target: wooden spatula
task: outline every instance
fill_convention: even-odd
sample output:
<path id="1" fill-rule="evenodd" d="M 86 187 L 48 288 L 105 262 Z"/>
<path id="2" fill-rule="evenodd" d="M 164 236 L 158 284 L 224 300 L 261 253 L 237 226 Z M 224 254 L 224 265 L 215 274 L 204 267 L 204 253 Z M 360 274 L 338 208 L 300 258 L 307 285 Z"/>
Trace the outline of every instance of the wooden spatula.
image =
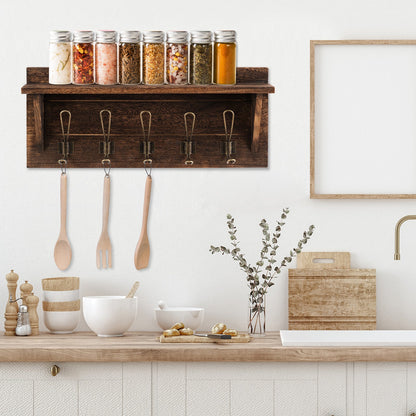
<path id="1" fill-rule="evenodd" d="M 70 243 L 67 235 L 66 226 L 67 204 L 67 177 L 65 173 L 62 172 L 60 182 L 60 199 L 61 221 L 60 232 L 54 251 L 54 256 L 55 262 L 57 266 L 60 270 L 64 270 L 68 268 L 71 262 L 72 255 L 72 251 Z"/>
<path id="2" fill-rule="evenodd" d="M 149 241 L 147 233 L 147 226 L 149 209 L 151 192 L 152 180 L 151 176 L 149 174 L 146 179 L 144 201 L 143 214 L 142 227 L 140 236 L 135 250 L 134 257 L 134 263 L 137 270 L 139 270 L 147 267 L 149 262 L 150 252 L 150 248 Z"/>

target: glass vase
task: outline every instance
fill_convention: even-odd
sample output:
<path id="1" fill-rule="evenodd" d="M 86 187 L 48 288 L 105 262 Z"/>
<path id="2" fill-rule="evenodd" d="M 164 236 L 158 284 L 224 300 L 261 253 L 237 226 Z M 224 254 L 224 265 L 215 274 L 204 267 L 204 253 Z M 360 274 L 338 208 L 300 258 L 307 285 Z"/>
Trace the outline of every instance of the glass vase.
<path id="1" fill-rule="evenodd" d="M 253 298 L 249 298 L 249 303 L 248 326 L 248 334 L 254 336 L 264 336 L 266 331 L 266 309 L 265 298 L 264 295 L 261 302 Z"/>

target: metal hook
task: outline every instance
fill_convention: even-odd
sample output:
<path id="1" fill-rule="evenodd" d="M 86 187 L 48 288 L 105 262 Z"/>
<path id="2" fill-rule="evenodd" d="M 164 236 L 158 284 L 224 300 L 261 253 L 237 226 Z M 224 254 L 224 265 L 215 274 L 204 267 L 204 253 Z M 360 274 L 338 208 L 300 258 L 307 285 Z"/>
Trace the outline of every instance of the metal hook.
<path id="1" fill-rule="evenodd" d="M 225 137 L 226 141 L 225 146 L 225 152 L 227 159 L 226 163 L 229 164 L 233 164 L 237 163 L 235 158 L 231 158 L 232 150 L 232 142 L 231 140 L 233 132 L 234 123 L 235 115 L 234 111 L 230 110 L 225 110 L 223 113 L 223 117 L 225 133 Z M 227 114 L 230 114 L 232 118 L 228 117 L 230 120 L 230 129 L 228 129 L 227 116 Z"/>
<path id="2" fill-rule="evenodd" d="M 143 162 L 145 171 L 148 176 L 151 176 L 152 166 L 152 160 L 150 159 L 145 159 Z"/>
<path id="3" fill-rule="evenodd" d="M 185 131 L 185 136 L 186 140 L 184 144 L 185 146 L 185 150 L 186 156 L 185 165 L 193 165 L 194 163 L 192 159 L 191 158 L 193 145 L 192 140 L 195 124 L 196 117 L 195 113 L 191 112 L 188 112 L 184 114 Z M 191 120 L 191 127 L 189 130 L 189 120 Z M 187 118 L 190 117 L 189 119 Z"/>
<path id="4" fill-rule="evenodd" d="M 69 143 L 68 145 L 70 130 L 71 119 L 72 117 L 71 112 L 67 110 L 61 110 L 59 114 L 60 116 L 60 121 L 63 140 L 63 141 L 59 143 L 60 147 L 60 152 L 62 155 L 62 159 L 59 160 L 67 160 L 69 153 Z M 67 129 L 65 132 L 64 119 L 64 114 L 68 115 Z M 57 162 L 61 164 L 59 161 Z"/>
<path id="5" fill-rule="evenodd" d="M 61 160 L 58 160 L 58 164 L 60 165 L 61 169 L 61 174 L 66 174 L 67 160 L 63 159 L 59 159 Z"/>
<path id="6" fill-rule="evenodd" d="M 109 158 L 108 157 L 110 153 L 111 146 L 109 138 L 110 138 L 111 126 L 111 120 L 112 114 L 111 116 L 111 111 L 107 109 L 104 109 L 100 111 L 100 117 L 103 135 L 104 141 L 104 152 L 105 158 Z M 106 133 L 106 131 L 104 123 L 104 114 L 105 112 L 108 116 L 108 128 Z"/>
<path id="7" fill-rule="evenodd" d="M 101 163 L 102 163 L 104 170 L 105 176 L 108 178 L 111 170 L 111 160 L 109 159 L 103 159 Z M 105 165 L 108 164 L 107 166 Z"/>
<path id="8" fill-rule="evenodd" d="M 145 166 L 146 173 L 150 176 L 150 173 L 147 172 L 146 165 L 150 165 L 152 164 L 151 154 L 152 150 L 152 144 L 149 139 L 150 139 L 151 123 L 152 115 L 150 111 L 141 111 L 140 114 L 140 119 L 144 138 L 143 145 L 143 150 L 142 150 L 145 156 L 145 160 L 143 162 Z M 144 118 L 143 116 L 146 114 L 148 115 L 148 126 L 147 130 L 146 130 Z M 150 167 L 150 172 L 151 170 L 151 166 Z"/>

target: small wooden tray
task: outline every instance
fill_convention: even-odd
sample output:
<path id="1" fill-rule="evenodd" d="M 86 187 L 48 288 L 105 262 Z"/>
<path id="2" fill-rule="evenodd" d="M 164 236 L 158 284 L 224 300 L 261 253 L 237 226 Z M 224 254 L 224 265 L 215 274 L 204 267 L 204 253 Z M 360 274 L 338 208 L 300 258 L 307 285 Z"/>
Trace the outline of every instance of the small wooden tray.
<path id="1" fill-rule="evenodd" d="M 166 337 L 162 334 L 159 339 L 161 343 L 246 343 L 250 342 L 251 338 L 248 334 L 240 334 L 230 339 L 214 339 L 206 337 L 201 337 L 193 335 L 185 335 L 170 337 Z"/>

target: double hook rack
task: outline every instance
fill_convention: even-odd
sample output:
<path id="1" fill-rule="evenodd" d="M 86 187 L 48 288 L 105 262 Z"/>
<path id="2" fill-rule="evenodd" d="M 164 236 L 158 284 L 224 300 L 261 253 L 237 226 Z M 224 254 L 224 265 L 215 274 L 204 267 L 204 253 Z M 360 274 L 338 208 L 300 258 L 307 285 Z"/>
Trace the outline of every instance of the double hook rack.
<path id="1" fill-rule="evenodd" d="M 99 151 L 103 156 L 101 162 L 107 177 L 111 169 L 111 160 L 110 155 L 115 153 L 115 144 L 110 139 L 112 116 L 111 110 L 106 109 L 102 109 L 99 113 L 101 123 L 103 140 L 99 144 Z M 144 110 L 139 113 L 143 139 L 140 143 L 140 153 L 144 155 L 143 162 L 146 172 L 150 174 L 153 162 L 152 154 L 155 152 L 155 145 L 151 138 L 152 114 L 149 110 Z M 61 167 L 62 173 L 66 172 L 66 168 L 70 154 L 74 152 L 74 143 L 69 141 L 72 115 L 69 110 L 61 110 L 59 114 L 62 134 L 62 141 L 58 142 L 60 157 L 58 163 Z M 196 113 L 187 111 L 184 115 L 185 136 L 184 140 L 180 142 L 180 153 L 185 155 L 184 165 L 190 166 L 194 165 L 193 155 L 196 153 L 196 145 L 193 139 L 196 121 Z M 225 163 L 228 165 L 233 165 L 237 163 L 237 159 L 232 156 L 236 154 L 236 143 L 232 139 L 235 116 L 234 110 L 228 110 L 223 111 L 224 135 L 226 140 L 222 142 L 221 150 L 221 154 L 225 156 Z M 64 121 L 64 115 L 67 115 L 67 122 Z"/>

